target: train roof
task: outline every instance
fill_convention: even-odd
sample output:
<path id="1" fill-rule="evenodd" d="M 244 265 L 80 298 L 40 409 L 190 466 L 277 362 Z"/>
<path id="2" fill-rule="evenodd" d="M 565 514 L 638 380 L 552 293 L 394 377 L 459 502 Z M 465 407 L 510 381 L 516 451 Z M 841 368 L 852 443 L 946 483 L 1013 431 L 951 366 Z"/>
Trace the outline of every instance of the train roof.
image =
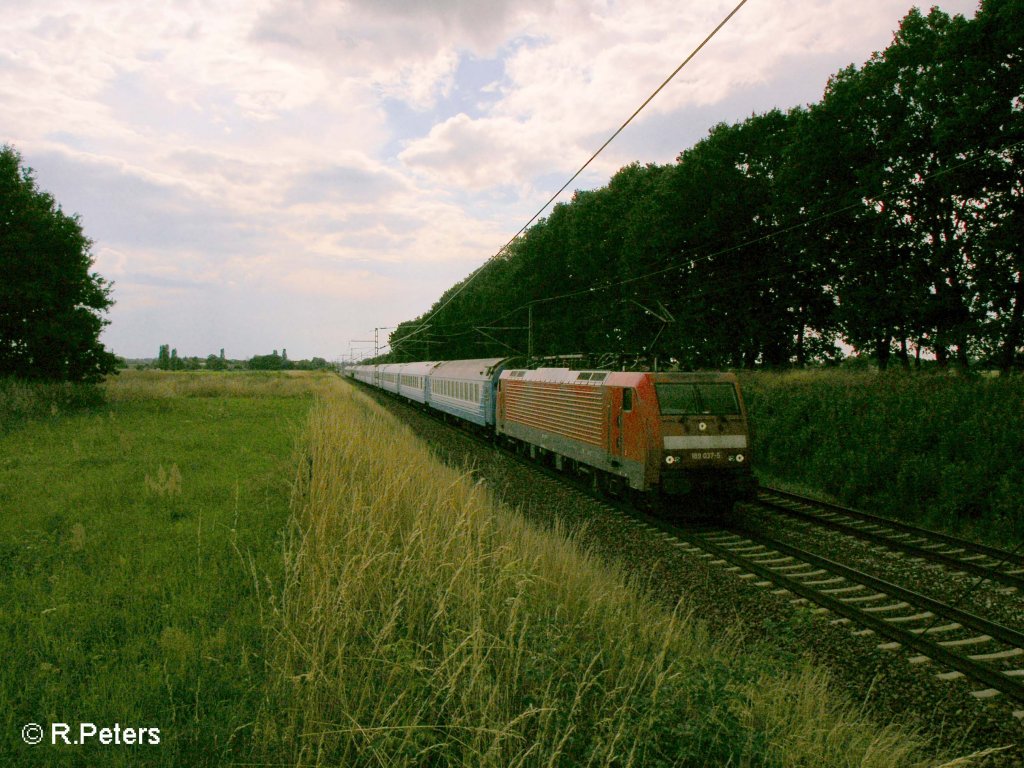
<path id="1" fill-rule="evenodd" d="M 650 374 L 639 372 L 625 372 L 601 370 L 580 371 L 567 368 L 540 368 L 536 369 L 508 369 L 501 373 L 502 380 L 517 380 L 535 382 L 598 386 L 606 385 L 617 386 L 636 386 L 642 378 Z"/>
<path id="2" fill-rule="evenodd" d="M 407 375 L 413 375 L 424 376 L 429 375 L 434 368 L 439 365 L 438 361 L 425 361 L 423 362 L 414 362 L 401 364 L 401 373 Z"/>
<path id="3" fill-rule="evenodd" d="M 439 362 L 431 372 L 431 376 L 467 380 L 489 380 L 500 365 L 510 360 L 511 358 L 491 358 L 468 360 L 456 360 Z"/>

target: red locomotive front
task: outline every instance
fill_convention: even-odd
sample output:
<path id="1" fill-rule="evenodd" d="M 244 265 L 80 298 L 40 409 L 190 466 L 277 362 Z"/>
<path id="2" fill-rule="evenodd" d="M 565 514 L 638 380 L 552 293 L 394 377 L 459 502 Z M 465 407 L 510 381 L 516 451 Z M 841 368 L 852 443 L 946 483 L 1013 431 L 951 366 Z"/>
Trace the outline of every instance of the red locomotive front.
<path id="1" fill-rule="evenodd" d="M 748 423 L 745 408 L 735 375 L 726 373 L 650 373 L 653 379 L 660 415 L 662 466 L 660 484 L 664 492 L 671 494 L 698 494 L 703 497 L 736 499 L 750 497 L 757 488 L 750 467 L 750 448 Z"/>

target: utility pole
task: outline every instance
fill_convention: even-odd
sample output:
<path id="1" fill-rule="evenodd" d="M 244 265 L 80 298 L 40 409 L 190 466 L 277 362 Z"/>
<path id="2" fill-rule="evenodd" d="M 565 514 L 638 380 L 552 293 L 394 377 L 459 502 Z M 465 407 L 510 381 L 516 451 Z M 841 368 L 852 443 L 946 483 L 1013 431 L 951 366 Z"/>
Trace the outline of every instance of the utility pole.
<path id="1" fill-rule="evenodd" d="M 349 345 L 350 343 L 350 353 L 351 355 L 352 345 L 354 343 L 374 343 L 373 340 L 350 340 Z"/>
<path id="2" fill-rule="evenodd" d="M 532 361 L 534 352 L 533 343 L 533 308 L 532 303 L 528 305 L 528 358 Z"/>
<path id="3" fill-rule="evenodd" d="M 397 327 L 375 327 L 375 357 L 379 356 L 379 351 L 380 347 L 379 342 L 379 330 L 393 330 Z"/>

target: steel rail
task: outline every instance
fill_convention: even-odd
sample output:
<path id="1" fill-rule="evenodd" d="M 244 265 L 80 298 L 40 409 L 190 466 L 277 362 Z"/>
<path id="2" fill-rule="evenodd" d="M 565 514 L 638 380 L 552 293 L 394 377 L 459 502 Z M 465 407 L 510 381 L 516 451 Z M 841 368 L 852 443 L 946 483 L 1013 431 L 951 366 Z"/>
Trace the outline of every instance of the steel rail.
<path id="1" fill-rule="evenodd" d="M 1009 645 L 1024 649 L 1024 633 L 989 620 L 921 594 L 815 554 L 760 535 L 743 530 L 735 533 L 780 553 L 824 569 L 853 583 L 861 584 L 891 597 L 900 599 L 999 640 Z"/>
<path id="2" fill-rule="evenodd" d="M 1024 554 L 1013 552 L 963 539 L 944 533 L 916 526 L 897 520 L 876 515 L 859 510 L 762 485 L 761 490 L 765 494 L 844 515 L 848 517 L 883 526 L 905 533 L 916 535 L 976 553 L 986 555 L 1002 563 L 1009 563 L 1024 568 Z"/>
<path id="3" fill-rule="evenodd" d="M 942 552 L 895 538 L 882 533 L 865 530 L 853 525 L 825 517 L 819 514 L 791 508 L 764 497 L 769 494 L 780 495 L 773 490 L 757 498 L 756 504 L 808 522 L 918 557 L 942 564 L 951 569 L 965 572 L 1024 591 L 1024 575 L 998 570 L 998 566 L 1006 562 L 1014 562 L 1008 558 L 1011 553 L 956 539 L 945 534 L 940 534 L 882 518 L 867 517 L 879 525 L 886 526 L 901 532 L 911 533 L 943 543 L 952 545 L 994 558 L 1004 556 L 996 566 L 989 566 L 962 559 L 947 552 Z M 819 504 L 813 500 L 798 497 L 801 503 L 832 511 L 832 505 Z M 837 513 L 849 514 L 841 508 L 836 508 Z"/>
<path id="4" fill-rule="evenodd" d="M 754 574 L 858 624 L 916 651 L 1018 701 L 1024 702 L 1024 684 L 999 671 L 928 640 L 923 636 L 893 624 L 788 576 L 751 560 L 747 556 L 730 551 L 727 547 L 709 541 L 701 534 L 693 534 L 660 524 L 655 520 L 647 520 L 674 536 Z M 782 554 L 796 553 L 801 551 L 769 539 L 763 539 L 760 543 Z M 842 570 L 852 570 L 808 553 L 800 553 L 799 560 L 806 554 L 819 562 L 827 562 Z M 743 536 L 755 542 L 759 537 L 748 536 L 744 531 Z M 943 606 L 944 613 L 949 606 Z M 816 564 L 809 559 L 808 564 Z"/>

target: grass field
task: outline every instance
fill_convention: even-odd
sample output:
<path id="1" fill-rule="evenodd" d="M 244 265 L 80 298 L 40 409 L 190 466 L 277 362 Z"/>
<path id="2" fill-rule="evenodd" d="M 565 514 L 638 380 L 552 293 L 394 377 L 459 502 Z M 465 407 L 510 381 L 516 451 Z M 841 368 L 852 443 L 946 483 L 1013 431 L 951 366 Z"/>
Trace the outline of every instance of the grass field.
<path id="1" fill-rule="evenodd" d="M 335 376 L 131 373 L 106 384 L 107 403 L 31 408 L 0 437 L 0 659 L 0 701 L 4 702 L 0 765 L 108 765 L 625 766 L 934 766 L 915 736 L 869 722 L 830 693 L 824 675 L 802 662 L 778 657 L 768 648 L 712 638 L 681 609 L 674 616 L 638 598 L 633 590 L 562 538 L 534 530 L 466 476 L 442 466 L 403 426 Z M 28 722 L 71 724 L 161 729 L 159 745 L 26 746 L 19 737 Z"/>
<path id="2" fill-rule="evenodd" d="M 312 393 L 326 385 L 326 377 L 128 373 L 107 384 L 108 405 L 74 409 L 56 407 L 0 436 L 0 631 L 0 697 L 3 722 L 0 747 L 1 765 L 219 765 L 238 755 L 237 745 L 248 747 L 248 732 L 264 685 L 262 591 L 277 588 L 281 576 L 280 533 L 287 519 L 297 432 L 312 402 Z M 119 748 L 92 743 L 84 747 L 25 746 L 19 737 L 23 723 L 82 722 L 108 727 L 160 727 L 160 744 Z"/>

